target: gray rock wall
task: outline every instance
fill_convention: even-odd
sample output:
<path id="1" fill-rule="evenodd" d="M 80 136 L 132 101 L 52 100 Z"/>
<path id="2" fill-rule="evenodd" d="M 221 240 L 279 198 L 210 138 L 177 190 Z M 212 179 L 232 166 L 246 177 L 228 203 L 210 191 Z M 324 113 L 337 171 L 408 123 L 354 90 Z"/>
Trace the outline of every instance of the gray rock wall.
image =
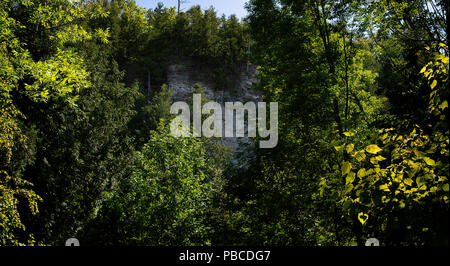
<path id="1" fill-rule="evenodd" d="M 168 86 L 173 92 L 173 101 L 185 101 L 192 95 L 194 84 L 200 84 L 204 89 L 204 94 L 208 99 L 222 104 L 223 115 L 224 117 L 224 102 L 235 102 L 239 101 L 243 103 L 252 101 L 256 103 L 262 101 L 262 94 L 254 90 L 253 87 L 257 82 L 256 76 L 257 72 L 256 66 L 252 65 L 248 67 L 248 74 L 246 65 L 240 75 L 235 87 L 224 90 L 215 90 L 214 81 L 211 79 L 213 70 L 206 67 L 197 65 L 192 59 L 186 58 L 171 61 L 167 71 Z M 226 146 L 232 148 L 235 155 L 234 163 L 240 167 L 247 167 L 250 160 L 254 159 L 254 155 L 251 151 L 255 144 L 252 140 L 247 137 L 241 138 L 232 137 L 234 138 L 223 138 L 218 140 Z"/>
<path id="2" fill-rule="evenodd" d="M 252 88 L 257 81 L 256 77 L 257 71 L 254 65 L 249 66 L 249 73 L 244 73 L 247 71 L 242 71 L 236 86 L 222 90 L 215 90 L 214 82 L 211 78 L 214 71 L 203 66 L 197 66 L 193 59 L 185 58 L 184 59 L 174 60 L 168 68 L 167 72 L 168 84 L 169 88 L 173 90 L 174 96 L 173 94 L 174 101 L 181 101 L 187 99 L 192 94 L 194 85 L 197 83 L 206 89 L 204 92 L 207 98 L 217 102 L 234 101 L 241 101 L 245 102 L 250 101 L 261 101 L 261 93 L 256 92 Z"/>

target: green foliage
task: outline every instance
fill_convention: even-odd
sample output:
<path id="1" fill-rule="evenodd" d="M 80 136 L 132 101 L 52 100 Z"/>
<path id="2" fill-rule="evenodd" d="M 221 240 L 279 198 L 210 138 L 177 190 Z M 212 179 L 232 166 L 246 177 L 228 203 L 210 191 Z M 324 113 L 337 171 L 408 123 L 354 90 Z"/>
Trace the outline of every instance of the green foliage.
<path id="1" fill-rule="evenodd" d="M 358 216 L 359 222 L 363 225 L 363 233 L 375 234 L 387 244 L 394 245 L 399 244 L 422 245 L 426 243 L 445 244 L 446 238 L 440 236 L 445 234 L 446 230 L 438 223 L 422 216 L 416 217 L 416 213 L 426 210 L 434 215 L 448 212 L 449 203 L 448 164 L 449 149 L 448 128 L 447 124 L 442 122 L 445 118 L 444 112 L 448 111 L 448 105 L 444 104 L 443 92 L 436 87 L 437 79 L 446 88 L 448 84 L 448 60 L 444 53 L 436 56 L 437 60 L 429 63 L 420 72 L 430 80 L 432 91 L 430 95 L 429 111 L 434 116 L 438 116 L 434 126 L 430 125 L 426 128 L 427 134 L 417 125 L 408 136 L 396 133 L 393 128 L 380 130 L 378 139 L 380 146 L 373 144 L 359 151 L 352 152 L 353 148 L 344 151 L 342 147 L 346 145 L 336 147 L 337 151 L 342 153 L 343 158 L 352 158 L 342 161 L 342 172 L 329 179 L 325 179 L 321 182 L 320 197 L 331 197 L 341 204 L 343 213 L 351 223 L 356 221 L 353 217 Z M 369 218 L 362 220 L 359 216 L 361 212 L 366 213 Z M 427 68 L 434 65 L 436 71 Z"/>
<path id="2" fill-rule="evenodd" d="M 161 123 L 157 131 L 152 131 L 149 141 L 138 155 L 138 161 L 132 178 L 126 181 L 128 189 L 125 194 L 119 196 L 120 206 L 122 206 L 123 215 L 121 219 L 125 224 L 123 230 L 127 237 L 124 244 L 151 245 L 204 245 L 210 243 L 209 235 L 210 229 L 205 222 L 206 218 L 206 211 L 211 203 L 211 194 L 213 171 L 213 164 L 207 159 L 202 142 L 196 138 L 175 138 L 171 136 L 168 126 Z"/>
<path id="3" fill-rule="evenodd" d="M 427 63 L 434 57 L 433 53 L 439 53 L 436 44 L 443 43 L 448 43 L 448 32 L 446 18 L 448 7 L 447 1 L 425 1 L 421 0 L 407 1 L 393 1 L 382 0 L 363 4 L 358 12 L 360 24 L 367 29 L 367 33 L 374 42 L 373 49 L 379 55 L 380 71 L 380 92 L 387 96 L 391 105 L 391 113 L 395 115 L 395 119 L 390 120 L 394 123 L 386 122 L 378 127 L 395 127 L 405 132 L 410 130 L 415 124 L 419 124 L 427 118 L 427 109 L 429 93 L 429 86 L 418 72 Z M 430 46 L 434 43 L 434 49 L 424 49 L 425 46 Z"/>
<path id="4" fill-rule="evenodd" d="M 149 139 L 149 131 L 156 130 L 158 126 L 161 119 L 166 120 L 170 119 L 170 109 L 172 102 L 172 92 L 165 83 L 160 89 L 152 98 L 150 103 L 147 97 L 143 95 L 137 99 L 137 108 L 138 110 L 136 115 L 130 123 L 130 129 L 134 131 L 135 139 L 135 146 L 141 148 Z"/>
<path id="5" fill-rule="evenodd" d="M 21 220 L 20 214 L 18 208 L 19 202 L 19 198 L 24 198 L 28 201 L 28 205 L 31 213 L 35 215 L 39 213 L 37 203 L 43 200 L 35 192 L 25 187 L 28 187 L 32 186 L 32 184 L 22 179 L 9 176 L 6 171 L 1 171 L 0 174 L 0 217 L 0 246 L 11 245 L 25 245 L 24 243 L 20 242 L 17 236 L 17 231 L 25 231 L 25 226 Z M 36 245 L 35 244 L 34 237 L 30 233 L 27 237 L 26 245 Z"/>
<path id="6" fill-rule="evenodd" d="M 91 220 L 96 218 L 99 209 L 108 197 L 108 193 L 115 190 L 120 179 L 130 176 L 132 171 L 131 166 L 135 159 L 134 151 L 135 147 L 133 131 L 127 127 L 136 114 L 135 107 L 136 99 L 140 97 L 139 87 L 135 86 L 128 88 L 120 82 L 123 76 L 115 62 L 110 60 L 105 54 L 92 48 L 85 48 L 93 54 L 86 56 L 86 67 L 90 69 L 92 86 L 80 93 L 80 97 L 75 108 L 56 100 L 44 106 L 26 108 L 30 119 L 29 127 L 37 130 L 36 146 L 34 152 L 36 156 L 34 161 L 30 162 L 24 170 L 24 174 L 31 176 L 36 190 L 44 199 L 43 208 L 38 219 L 29 218 L 37 235 L 44 236 L 47 243 L 60 244 L 69 237 L 77 235 Z"/>
<path id="7" fill-rule="evenodd" d="M 246 5 L 250 15 L 242 22 L 235 16 L 219 17 L 213 7 L 203 11 L 197 4 L 185 12 L 160 5 L 146 11 L 131 0 L 72 1 L 68 0 L 2 0 L 0 6 L 0 245 L 61 245 L 69 237 L 77 237 L 85 245 L 296 245 L 364 245 L 366 238 L 375 237 L 384 245 L 448 245 L 449 170 L 448 83 L 448 1 L 423 1 L 252 0 Z M 279 143 L 275 149 L 257 150 L 250 141 L 233 150 L 215 139 L 197 138 L 175 138 L 169 133 L 170 109 L 173 96 L 167 85 L 167 66 L 187 58 L 207 69 L 217 89 L 226 89 L 236 84 L 246 62 L 258 65 L 259 88 L 266 102 L 279 102 Z M 198 83 L 192 91 L 202 94 L 202 103 L 209 102 Z"/>
<path id="8" fill-rule="evenodd" d="M 160 4 L 154 9 L 148 10 L 148 20 L 151 28 L 148 46 L 145 51 L 140 52 L 140 57 L 143 54 L 149 54 L 148 58 L 151 63 L 151 72 L 160 74 L 159 68 L 165 67 L 167 59 L 171 59 L 175 56 L 187 56 L 197 58 L 204 64 L 211 68 L 214 74 L 213 81 L 219 89 L 228 89 L 237 78 L 240 71 L 240 65 L 247 60 L 246 50 L 250 39 L 249 34 L 248 27 L 245 22 L 239 20 L 234 16 L 218 18 L 215 10 L 211 8 L 204 11 L 198 5 L 192 7 L 188 10 L 177 15 L 175 8 L 168 8 Z"/>
<path id="9" fill-rule="evenodd" d="M 0 197 L 2 204 L 2 244 L 20 244 L 13 230 L 25 228 L 20 219 L 17 206 L 18 202 L 16 197 L 22 195 L 29 200 L 32 215 L 37 213 L 37 202 L 41 199 L 34 192 L 22 186 L 31 184 L 18 177 L 12 177 L 8 174 L 10 161 L 13 156 L 16 139 L 24 143 L 26 139 L 19 121 L 24 118 L 23 112 L 19 109 L 16 94 L 35 102 L 47 102 L 51 99 L 59 98 L 73 105 L 80 90 L 89 86 L 88 75 L 84 68 L 82 59 L 71 49 L 64 48 L 65 43 L 80 41 L 91 38 L 96 34 L 90 34 L 81 27 L 67 25 L 71 22 L 89 17 L 103 16 L 104 12 L 100 8 L 92 9 L 89 3 L 74 4 L 68 1 L 42 1 L 1 1 L 0 6 L 0 15 L 1 19 L 0 30 L 0 113 L 1 120 L 0 135 L 0 150 L 6 157 L 1 163 L 2 178 L 0 183 L 2 190 Z M 41 52 L 33 40 L 27 39 L 37 35 L 44 36 L 50 42 L 47 53 Z M 102 31 L 96 31 L 97 35 L 105 36 L 108 32 Z"/>
<path id="10" fill-rule="evenodd" d="M 431 240 L 441 242 L 442 228 L 437 227 L 436 222 L 422 217 L 416 217 L 415 212 L 426 210 L 431 211 L 435 214 L 447 212 L 449 200 L 448 185 L 448 165 L 445 161 L 448 157 L 448 137 L 438 132 L 431 136 L 424 134 L 421 129 L 416 129 L 406 136 L 394 134 L 392 129 L 380 130 L 380 138 L 381 148 L 376 145 L 370 145 L 361 150 L 347 153 L 352 157 L 351 161 L 342 161 L 342 172 L 336 174 L 335 179 L 328 179 L 321 183 L 320 193 L 322 197 L 331 197 L 341 205 L 343 214 L 350 223 L 356 221 L 355 217 L 361 212 L 368 214 L 368 221 L 360 222 L 364 225 L 362 233 L 375 236 L 388 245 L 405 244 L 420 245 Z M 399 241 L 398 234 L 404 234 Z"/>
<path id="11" fill-rule="evenodd" d="M 371 51 L 371 41 L 350 25 L 350 17 L 355 8 L 347 2 L 328 1 L 323 5 L 316 1 L 273 1 L 251 1 L 249 21 L 257 52 L 255 61 L 259 66 L 260 87 L 264 92 L 265 101 L 278 101 L 282 115 L 280 119 L 280 142 L 275 150 L 260 155 L 261 171 L 254 176 L 256 187 L 256 201 L 250 206 L 260 206 L 262 213 L 278 213 L 273 220 L 263 216 L 255 222 L 255 228 L 263 224 L 265 229 L 261 236 L 263 244 L 277 244 L 286 243 L 308 245 L 315 243 L 324 244 L 344 244 L 344 236 L 348 230 L 338 222 L 341 217 L 332 197 L 311 204 L 311 199 L 317 191 L 322 177 L 328 175 L 336 159 L 335 155 L 329 152 L 336 139 L 350 134 L 345 132 L 354 129 L 361 133 L 361 142 L 374 131 L 372 125 L 387 118 L 386 112 L 389 106 L 385 97 L 378 95 L 376 86 L 377 72 L 376 55 Z M 343 164 L 338 171 L 346 173 L 350 171 L 350 164 Z M 344 146 L 340 149 L 352 151 L 355 146 Z"/>

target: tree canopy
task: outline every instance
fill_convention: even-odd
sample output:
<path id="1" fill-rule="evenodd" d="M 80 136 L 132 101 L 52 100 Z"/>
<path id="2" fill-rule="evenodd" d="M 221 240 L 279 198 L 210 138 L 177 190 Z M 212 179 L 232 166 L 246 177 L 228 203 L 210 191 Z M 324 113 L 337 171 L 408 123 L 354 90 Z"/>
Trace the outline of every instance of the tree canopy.
<path id="1" fill-rule="evenodd" d="M 368 238 L 375 237 L 385 246 L 449 246 L 449 150 L 448 101 L 449 95 L 448 0 L 376 1 L 346 0 L 250 0 L 246 5 L 249 14 L 245 19 L 217 14 L 213 7 L 203 10 L 197 4 L 185 11 L 160 4 L 146 11 L 132 0 L 1 0 L 0 5 L 0 246 L 31 245 L 62 245 L 69 237 L 77 237 L 86 245 L 200 246 L 220 245 L 343 246 L 363 245 Z M 190 137 L 176 138 L 170 134 L 170 123 L 174 117 L 170 112 L 174 92 L 168 88 L 168 66 L 179 58 L 189 58 L 209 69 L 214 88 L 204 88 L 198 83 L 191 91 L 201 93 L 207 90 L 232 91 L 243 74 L 242 65 L 257 65 L 257 82 L 251 89 L 261 92 L 264 102 L 277 102 L 279 107 L 279 143 L 274 149 L 260 149 L 250 145 L 234 151 L 218 140 Z M 202 102 L 213 101 L 203 93 Z M 150 75 L 152 91 L 146 84 Z M 192 105 L 192 96 L 185 101 Z"/>

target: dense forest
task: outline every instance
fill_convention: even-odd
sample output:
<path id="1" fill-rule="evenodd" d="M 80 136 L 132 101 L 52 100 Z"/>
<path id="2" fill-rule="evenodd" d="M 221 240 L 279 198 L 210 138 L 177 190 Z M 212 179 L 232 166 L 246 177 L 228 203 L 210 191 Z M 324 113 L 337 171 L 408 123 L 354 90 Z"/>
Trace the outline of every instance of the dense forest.
<path id="1" fill-rule="evenodd" d="M 448 46 L 449 2 L 445 0 L 304 0 L 251 0 L 245 5 L 249 15 L 244 19 L 217 14 L 213 7 L 203 11 L 197 4 L 184 11 L 161 4 L 147 11 L 131 0 L 0 0 L 0 246 L 33 245 L 63 245 L 68 238 L 75 237 L 85 246 L 232 246 L 237 245 L 278 246 L 362 246 L 368 238 L 375 237 L 385 246 L 449 246 L 449 149 L 448 102 L 449 50 Z M 257 82 L 253 89 L 262 93 L 264 102 L 279 102 L 279 142 L 274 149 L 246 148 L 253 156 L 246 167 L 239 166 L 242 154 L 213 139 L 172 136 L 169 129 L 173 91 L 167 85 L 167 67 L 176 58 L 189 58 L 209 67 L 216 91 L 230 89 L 241 74 L 243 65 L 257 65 Z M 200 92 L 204 89 L 199 85 L 192 89 Z"/>

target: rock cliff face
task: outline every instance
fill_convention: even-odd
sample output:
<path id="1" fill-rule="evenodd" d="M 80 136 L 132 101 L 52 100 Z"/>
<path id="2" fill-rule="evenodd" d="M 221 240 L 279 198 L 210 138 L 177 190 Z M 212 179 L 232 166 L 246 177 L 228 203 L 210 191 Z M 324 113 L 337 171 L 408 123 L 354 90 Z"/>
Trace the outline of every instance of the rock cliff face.
<path id="1" fill-rule="evenodd" d="M 225 102 L 240 102 L 245 103 L 251 101 L 256 103 L 262 101 L 262 94 L 253 89 L 253 85 L 257 83 L 256 75 L 257 71 L 256 66 L 252 65 L 242 67 L 240 76 L 236 80 L 235 85 L 225 90 L 219 90 L 215 89 L 214 80 L 211 79 L 213 73 L 213 69 L 209 69 L 203 65 L 196 64 L 195 60 L 187 58 L 172 60 L 167 71 L 168 86 L 173 92 L 173 101 L 186 101 L 193 93 L 193 88 L 195 84 L 200 84 L 204 89 L 205 96 L 210 100 L 220 103 L 224 111 Z M 247 137 L 241 138 L 224 138 L 218 140 L 227 147 L 231 147 L 235 156 L 234 163 L 240 168 L 249 166 L 250 160 L 254 159 L 253 149 L 255 144 L 252 140 Z"/>
<path id="2" fill-rule="evenodd" d="M 251 101 L 261 101 L 261 94 L 252 89 L 253 85 L 257 82 L 256 76 L 257 72 L 255 65 L 249 65 L 247 74 L 247 69 L 242 69 L 239 77 L 235 85 L 225 90 L 216 90 L 215 87 L 214 82 L 211 78 L 213 74 L 213 69 L 195 63 L 194 59 L 184 58 L 182 59 L 172 60 L 172 62 L 168 68 L 167 72 L 168 84 L 169 88 L 173 90 L 173 97 L 175 101 L 182 101 L 186 99 L 192 94 L 194 85 L 198 83 L 205 88 L 204 92 L 208 99 L 213 100 L 219 103 L 229 101 L 240 101 L 244 102 Z"/>

